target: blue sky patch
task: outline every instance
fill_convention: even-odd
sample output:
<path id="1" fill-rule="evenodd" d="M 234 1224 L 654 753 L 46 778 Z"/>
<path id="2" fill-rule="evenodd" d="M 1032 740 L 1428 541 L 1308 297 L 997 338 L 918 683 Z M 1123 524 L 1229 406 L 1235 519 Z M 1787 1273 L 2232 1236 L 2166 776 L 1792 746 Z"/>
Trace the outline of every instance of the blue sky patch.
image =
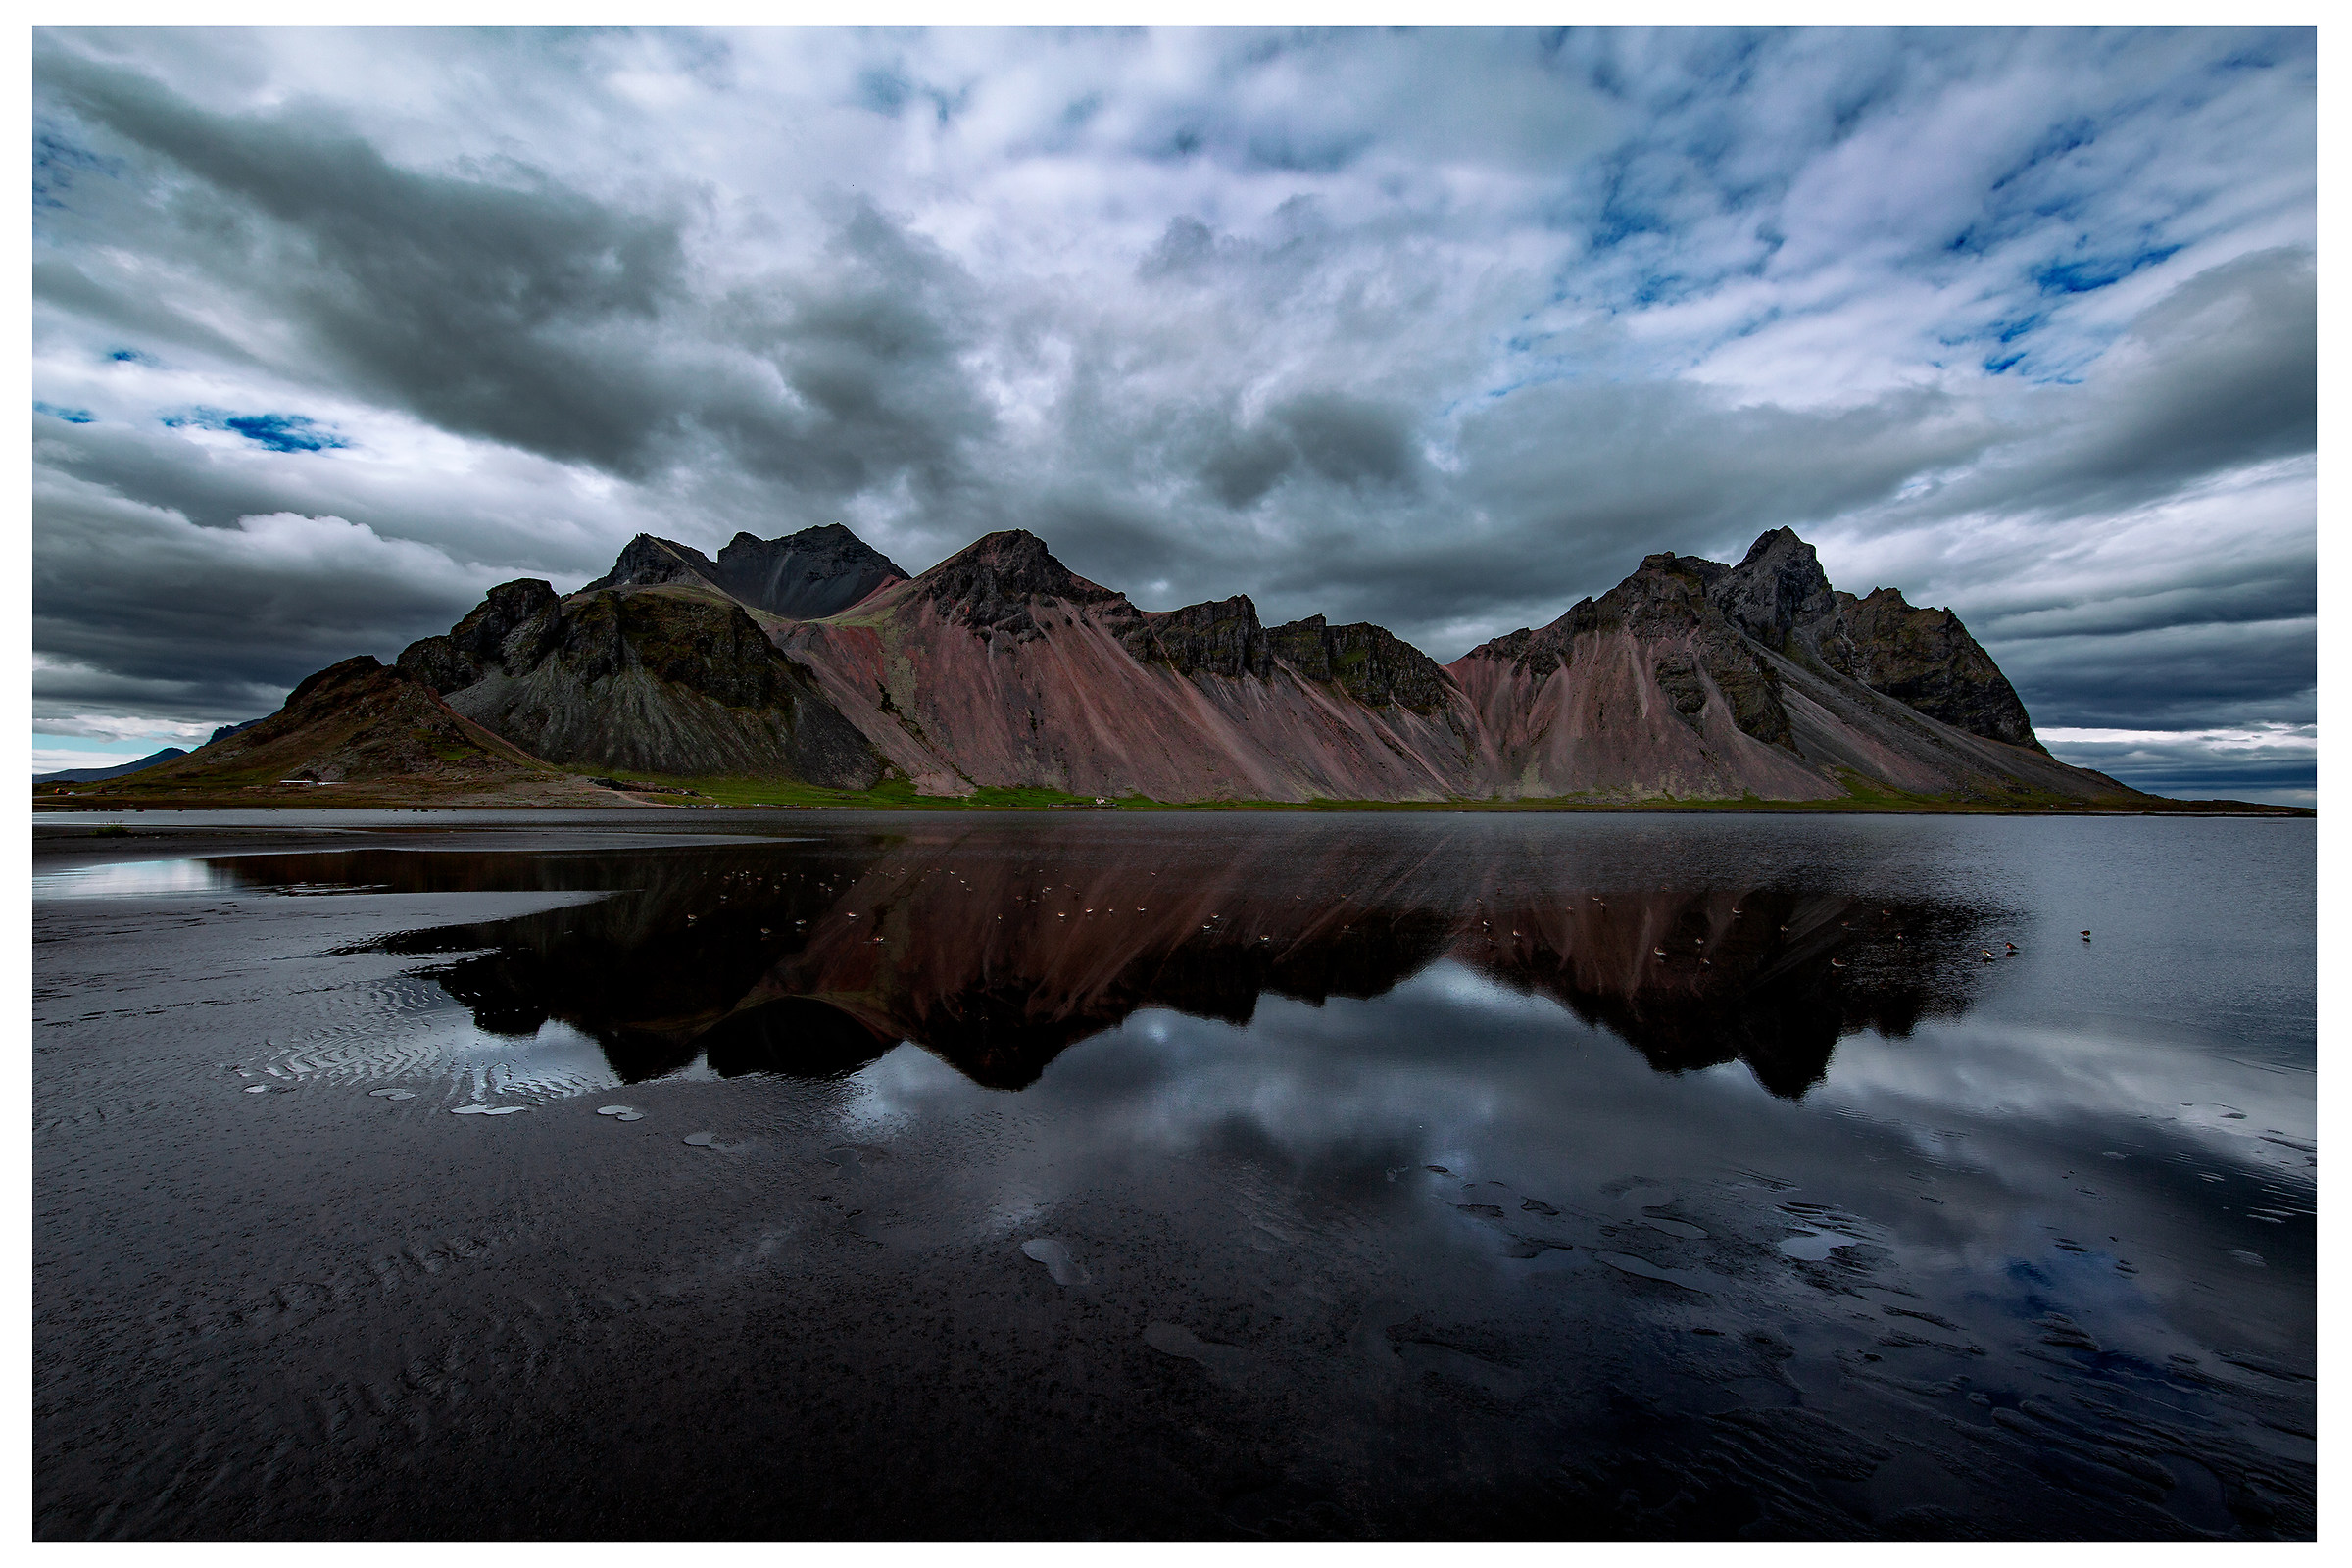
<path id="1" fill-rule="evenodd" d="M 2145 248 L 2127 256 L 2092 257 L 2067 262 L 2051 261 L 2033 274 L 2034 281 L 2044 295 L 2082 294 L 2107 287 L 2149 266 L 2160 264 L 2181 248 L 2179 244 Z"/>
<path id="2" fill-rule="evenodd" d="M 70 423 L 84 424 L 96 422 L 96 417 L 90 411 L 61 407 L 36 400 L 32 406 L 35 411 Z"/>
<path id="3" fill-rule="evenodd" d="M 165 417 L 163 421 L 168 427 L 193 427 L 229 431 L 277 453 L 295 453 L 346 448 L 351 444 L 328 428 L 304 416 L 283 414 L 228 415 L 221 411 L 202 408 Z"/>

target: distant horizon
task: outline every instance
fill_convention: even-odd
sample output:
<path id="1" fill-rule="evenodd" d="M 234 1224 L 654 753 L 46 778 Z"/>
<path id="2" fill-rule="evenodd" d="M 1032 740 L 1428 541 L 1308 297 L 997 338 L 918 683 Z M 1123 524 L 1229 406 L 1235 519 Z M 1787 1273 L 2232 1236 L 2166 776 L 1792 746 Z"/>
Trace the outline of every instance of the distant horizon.
<path id="1" fill-rule="evenodd" d="M 1027 528 L 1076 572 L 1156 610 L 1247 592 L 1268 620 L 1373 621 L 1442 661 L 1605 591 L 1658 550 L 1733 562 L 1759 533 L 1792 525 L 1839 588 L 1954 610 L 2009 676 L 2053 754 L 2157 795 L 2316 805 L 2316 70 L 2314 30 L 1445 30 L 1415 33 L 644 30 L 45 29 L 33 38 L 33 772 L 115 765 L 265 714 L 308 672 L 445 630 L 498 581 L 585 584 L 639 531 L 703 549 L 837 522 L 915 574 L 992 530 Z"/>

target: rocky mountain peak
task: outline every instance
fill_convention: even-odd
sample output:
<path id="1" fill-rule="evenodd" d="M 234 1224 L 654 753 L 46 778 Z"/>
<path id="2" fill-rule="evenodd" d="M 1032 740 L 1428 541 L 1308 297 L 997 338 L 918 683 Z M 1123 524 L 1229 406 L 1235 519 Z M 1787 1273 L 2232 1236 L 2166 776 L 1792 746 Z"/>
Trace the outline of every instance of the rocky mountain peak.
<path id="1" fill-rule="evenodd" d="M 719 588 L 750 608 L 796 619 L 818 619 L 845 610 L 889 583 L 906 579 L 907 574 L 843 525 L 824 523 L 770 541 L 741 531 L 718 554 L 711 572 Z"/>
<path id="2" fill-rule="evenodd" d="M 906 573 L 841 524 L 823 524 L 773 540 L 761 540 L 747 532 L 738 532 L 715 561 L 677 541 L 640 533 L 624 547 L 610 573 L 579 590 L 584 593 L 606 589 L 683 583 L 714 588 L 753 610 L 797 619 L 821 618 L 855 604 L 888 582 L 906 579 Z"/>
<path id="3" fill-rule="evenodd" d="M 1018 632 L 1036 630 L 1031 602 L 1046 601 L 1084 605 L 1125 603 L 1124 596 L 1078 576 L 1053 556 L 1043 540 L 1028 531 L 1016 529 L 990 533 L 918 577 L 923 595 L 937 605 L 949 618 L 970 626 Z"/>
<path id="4" fill-rule="evenodd" d="M 1774 649 L 1785 649 L 1793 633 L 1834 613 L 1838 605 L 1814 548 L 1787 526 L 1761 534 L 1739 564 L 1713 579 L 1708 598 L 1744 632 Z"/>
<path id="5" fill-rule="evenodd" d="M 578 592 L 585 593 L 611 588 L 693 581 L 716 587 L 716 566 L 693 547 L 646 533 L 639 533 L 622 549 L 608 575 L 584 585 Z"/>

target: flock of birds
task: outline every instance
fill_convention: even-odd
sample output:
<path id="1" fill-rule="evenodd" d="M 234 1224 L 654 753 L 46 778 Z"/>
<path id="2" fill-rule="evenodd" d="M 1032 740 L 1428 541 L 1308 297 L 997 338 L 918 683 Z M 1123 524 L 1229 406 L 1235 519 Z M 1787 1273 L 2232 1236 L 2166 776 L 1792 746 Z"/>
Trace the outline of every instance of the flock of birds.
<path id="1" fill-rule="evenodd" d="M 2003 941 L 2004 952 L 1998 955 L 1988 948 L 1980 950 L 1982 961 L 1988 963 L 1999 957 L 2018 956 L 2022 951 L 2014 941 Z M 1834 956 L 1829 961 L 1833 969 L 1848 968 L 1847 960 Z M 1664 947 L 1657 947 L 1652 949 L 1654 956 L 1662 960 L 1671 956 Z M 2084 928 L 2080 934 L 2084 944 L 2091 941 L 2092 931 Z M 1702 956 L 1699 960 L 1701 966 L 1712 967 L 1712 961 Z M 1693 939 L 1696 947 L 1703 948 L 1706 942 L 1702 939 Z M 1892 939 L 1899 943 L 1903 940 L 1902 933 L 1895 932 Z M 1731 911 L 1736 919 L 1742 911 L 1736 907 Z M 1594 896 L 1592 902 L 1606 906 L 1605 902 Z M 1890 915 L 1892 910 L 1881 909 L 1881 915 Z M 1784 923 L 1779 929 L 1785 933 L 1790 928 Z M 1850 922 L 1840 922 L 1841 927 L 1850 926 Z"/>

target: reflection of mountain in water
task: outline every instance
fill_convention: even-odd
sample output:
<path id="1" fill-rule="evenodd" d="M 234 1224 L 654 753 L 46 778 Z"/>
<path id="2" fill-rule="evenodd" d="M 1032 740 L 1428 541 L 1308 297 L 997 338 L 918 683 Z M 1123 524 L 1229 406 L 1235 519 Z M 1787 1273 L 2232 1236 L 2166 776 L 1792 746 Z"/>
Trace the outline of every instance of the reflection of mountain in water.
<path id="1" fill-rule="evenodd" d="M 1333 836 L 1214 847 L 1138 836 L 1056 846 L 1014 837 L 942 837 L 535 857 L 382 852 L 236 858 L 215 863 L 237 880 L 273 885 L 355 881 L 406 892 L 463 888 L 628 889 L 612 898 L 523 917 L 394 938 L 394 951 L 463 954 L 440 976 L 485 1030 L 521 1035 L 556 1016 L 597 1039 L 624 1078 L 649 1078 L 704 1057 L 717 1073 L 851 1071 L 907 1039 L 988 1087 L 1020 1089 L 1068 1046 L 1153 1005 L 1245 1024 L 1262 994 L 1308 1002 L 1379 996 L 1443 956 L 1522 992 L 1544 996 L 1630 1042 L 1656 1069 L 1678 1072 L 1741 1059 L 1773 1094 L 1795 1097 L 1821 1078 L 1838 1038 L 1865 1027 L 1899 1038 L 1924 1016 L 1961 1011 L 1973 974 L 1972 910 L 1784 891 L 1632 892 L 1578 888 L 1530 893 L 1487 858 Z"/>

